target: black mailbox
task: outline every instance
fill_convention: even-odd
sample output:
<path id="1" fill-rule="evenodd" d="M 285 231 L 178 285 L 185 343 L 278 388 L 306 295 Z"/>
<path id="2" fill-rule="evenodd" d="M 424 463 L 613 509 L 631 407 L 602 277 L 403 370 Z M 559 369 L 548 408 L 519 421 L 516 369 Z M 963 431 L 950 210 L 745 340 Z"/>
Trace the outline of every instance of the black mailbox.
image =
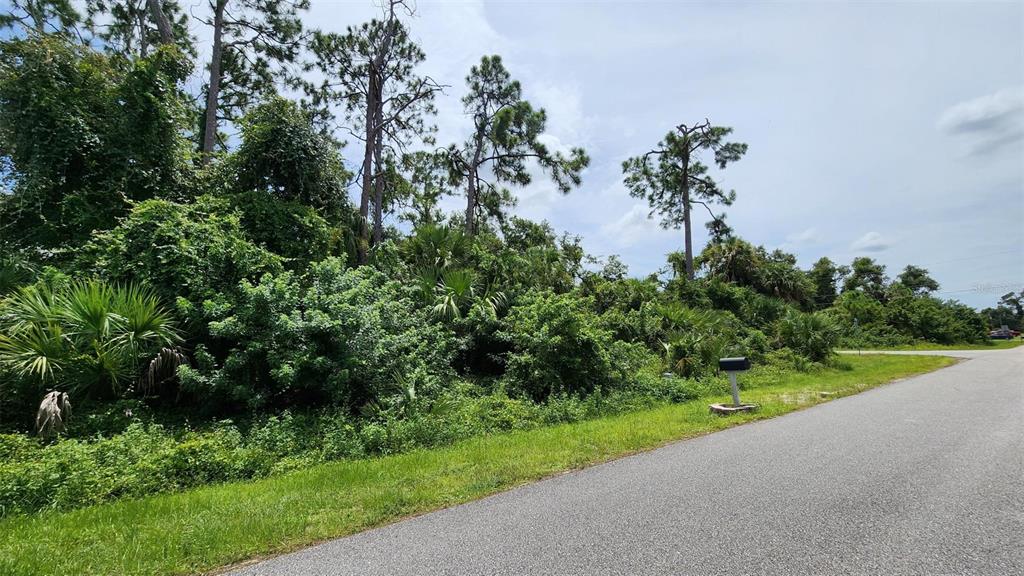
<path id="1" fill-rule="evenodd" d="M 745 371 L 750 369 L 750 361 L 745 357 L 734 357 L 732 358 L 721 358 L 719 361 L 719 369 L 726 372 Z"/>

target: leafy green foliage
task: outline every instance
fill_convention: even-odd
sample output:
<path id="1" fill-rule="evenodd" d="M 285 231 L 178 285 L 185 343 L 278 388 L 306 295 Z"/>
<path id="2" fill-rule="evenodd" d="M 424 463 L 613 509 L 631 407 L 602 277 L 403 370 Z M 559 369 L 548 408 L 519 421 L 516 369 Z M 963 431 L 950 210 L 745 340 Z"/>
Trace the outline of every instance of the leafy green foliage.
<path id="1" fill-rule="evenodd" d="M 237 151 L 231 155 L 227 169 L 234 178 L 231 186 L 240 192 L 264 192 L 284 202 L 296 202 L 313 208 L 328 221 L 337 222 L 349 208 L 345 194 L 345 185 L 350 175 L 345 171 L 338 149 L 328 137 L 314 129 L 311 118 L 293 102 L 280 97 L 273 97 L 253 110 L 240 121 L 242 142 Z"/>
<path id="2" fill-rule="evenodd" d="M 809 278 L 814 287 L 814 307 L 819 310 L 827 308 L 833 304 L 838 295 L 837 287 L 839 280 L 849 271 L 844 267 L 838 266 L 830 259 L 825 256 L 816 261 L 808 273 Z"/>
<path id="3" fill-rule="evenodd" d="M 919 295 L 926 294 L 939 290 L 940 286 L 937 281 L 930 277 L 926 269 L 912 265 L 908 265 L 901 274 L 897 277 L 897 281 L 912 292 Z"/>
<path id="4" fill-rule="evenodd" d="M 86 26 L 100 43 L 103 49 L 114 57 L 119 57 L 127 60 L 136 57 L 145 57 L 163 42 L 158 26 L 153 20 L 151 9 L 152 0 L 86 0 Z M 180 3 L 174 0 L 160 0 L 158 4 L 170 26 L 172 39 L 177 48 L 194 58 L 196 54 L 195 39 L 189 32 L 189 20 Z"/>
<path id="5" fill-rule="evenodd" d="M 70 0 L 12 0 L 10 10 L 0 15 L 0 29 L 7 28 L 12 28 L 40 35 L 53 35 L 69 37 L 77 34 L 77 28 L 81 21 L 81 16 L 75 8 Z"/>
<path id="6" fill-rule="evenodd" d="M 397 16 L 403 0 L 385 2 L 385 17 L 339 35 L 306 33 L 299 18 L 308 1 L 210 0 L 213 33 L 203 111 L 183 84 L 198 48 L 188 36 L 189 22 L 177 2 L 87 0 L 85 23 L 71 5 L 58 0 L 18 0 L 0 24 L 19 28 L 0 45 L 0 299 L 0 427 L 24 431 L 45 388 L 70 391 L 76 411 L 61 439 L 0 436 L 0 514 L 61 508 L 284 472 L 322 461 L 401 452 L 500 431 L 520 430 L 726 393 L 715 363 L 721 356 L 748 355 L 765 381 L 791 371 L 820 371 L 839 343 L 983 342 L 987 322 L 1020 326 L 1021 296 L 1011 293 L 983 317 L 959 303 L 929 296 L 939 287 L 924 269 L 908 266 L 894 283 L 872 259 L 858 258 L 849 269 L 824 258 L 804 272 L 793 255 L 744 242 L 711 207 L 734 199 L 713 177 L 710 156 L 720 170 L 743 156 L 747 145 L 727 141 L 732 129 L 704 124 L 677 127 L 652 153 L 625 162 L 626 186 L 671 228 L 686 228 L 685 251 L 667 256 L 673 278 L 634 278 L 618 256 L 588 256 L 580 238 L 510 214 L 513 187 L 528 185 L 542 172 L 562 194 L 579 185 L 589 159 L 580 148 L 566 148 L 546 134 L 547 113 L 531 105 L 498 56 L 486 56 L 470 70 L 463 106 L 473 128 L 466 141 L 440 150 L 405 150 L 415 142 L 433 143 L 431 117 L 440 85 L 417 71 L 425 56 Z M 346 199 L 354 176 L 345 168 L 336 130 L 344 130 L 362 143 L 362 192 L 358 211 Z M 708 208 L 711 240 L 693 267 L 692 208 Z M 315 86 L 294 76 L 304 46 L 314 60 L 301 67 L 325 73 Z M 442 197 L 465 188 L 466 212 L 445 215 Z M 280 96 L 303 88 L 312 101 L 299 103 Z M 77 44 L 82 25 L 96 47 Z M 174 303 L 182 323 L 173 322 L 168 306 Z"/>
<path id="7" fill-rule="evenodd" d="M 1005 325 L 1010 329 L 1021 330 L 1024 326 L 1024 289 L 1017 293 L 1010 292 L 1001 296 L 999 303 L 995 308 L 987 308 L 982 311 L 990 329 L 997 329 Z"/>
<path id="8" fill-rule="evenodd" d="M 162 200 L 151 200 L 138 204 L 116 228 L 96 235 L 80 252 L 78 259 L 79 268 L 116 282 L 134 281 L 152 286 L 167 300 L 180 297 L 193 306 L 201 306 L 203 301 L 234 290 L 242 279 L 256 279 L 264 273 L 281 270 L 280 258 L 251 242 L 245 235 L 239 218 L 223 200 L 205 196 L 188 205 Z"/>
<path id="9" fill-rule="evenodd" d="M 734 344 L 736 333 L 736 319 L 728 313 L 717 310 L 699 310 L 673 303 L 658 308 L 662 317 L 666 335 L 662 345 L 665 355 L 665 363 L 666 369 L 680 376 L 689 378 L 705 376 L 717 370 L 718 359 L 730 355 L 726 352 Z"/>
<path id="10" fill-rule="evenodd" d="M 277 92 L 277 84 L 294 82 L 294 72 L 291 68 L 303 49 L 306 35 L 300 14 L 309 9 L 309 0 L 209 0 L 208 4 L 212 18 L 198 20 L 211 28 L 216 41 L 211 51 L 209 64 L 210 80 L 206 86 L 206 106 L 202 134 L 202 152 L 208 155 L 213 152 L 220 120 L 225 119 L 231 121 L 239 119 L 256 103 Z"/>
<path id="11" fill-rule="evenodd" d="M 844 281 L 843 292 L 860 291 L 877 300 L 884 301 L 885 289 L 889 278 L 885 275 L 885 266 L 877 263 L 869 257 L 858 257 L 852 262 L 850 273 Z"/>
<path id="12" fill-rule="evenodd" d="M 816 362 L 824 361 L 831 355 L 838 341 L 839 332 L 830 317 L 822 313 L 804 313 L 791 310 L 777 324 L 778 335 L 783 345 L 810 360 Z"/>
<path id="13" fill-rule="evenodd" d="M 328 259 L 312 266 L 301 279 L 290 272 L 264 275 L 258 283 L 241 282 L 236 296 L 209 303 L 205 308 L 211 340 L 208 348 L 197 348 L 198 367 L 182 369 L 183 388 L 191 394 L 226 404 L 262 408 L 292 404 L 337 405 L 353 410 L 382 396 L 396 372 L 411 380 L 420 391 L 437 391 L 450 373 L 449 363 L 455 346 L 449 332 L 428 320 L 428 312 L 415 309 L 401 286 L 369 267 L 347 271 L 338 259 Z"/>
<path id="14" fill-rule="evenodd" d="M 708 277 L 743 286 L 749 287 L 762 294 L 805 307 L 809 307 L 815 294 L 815 286 L 811 279 L 797 267 L 795 256 L 778 250 L 769 253 L 762 247 L 755 247 L 737 237 L 721 242 L 708 245 L 699 257 L 699 265 L 707 271 Z"/>
<path id="15" fill-rule="evenodd" d="M 189 151 L 180 130 L 186 110 L 184 96 L 176 84 L 187 75 L 190 66 L 174 48 L 164 48 L 126 68 L 114 67 L 108 58 L 54 36 L 2 42 L 0 52 L 0 153 L 11 161 L 12 195 L 0 195 L 1 239 L 16 246 L 48 249 L 79 244 L 93 230 L 109 229 L 117 217 L 126 213 L 132 200 L 184 196 L 189 184 Z"/>
<path id="16" fill-rule="evenodd" d="M 585 394 L 616 381 L 618 377 L 610 354 L 611 334 L 600 327 L 597 319 L 581 301 L 568 295 L 558 295 L 547 293 L 527 293 L 511 309 L 498 336 L 510 344 L 513 349 L 507 360 L 507 385 L 510 391 L 524 394 L 535 399 L 543 399 L 554 393 Z"/>
<path id="17" fill-rule="evenodd" d="M 513 204 L 512 195 L 500 185 L 505 184 L 527 186 L 533 179 L 526 162 L 531 161 L 548 173 L 560 192 L 567 193 L 581 182 L 581 172 L 590 162 L 583 148 L 572 148 L 567 155 L 560 151 L 552 151 L 540 138 L 546 126 L 546 114 L 543 109 L 534 110 L 531 104 L 522 98 L 522 88 L 519 82 L 511 78 L 500 56 L 483 56 L 479 64 L 472 67 L 466 79 L 469 91 L 462 99 L 466 113 L 474 122 L 473 134 L 464 145 L 450 145 L 447 151 L 451 180 L 455 186 L 465 185 L 467 190 L 466 229 L 470 236 L 477 231 L 477 220 L 492 217 L 500 222 L 504 219 L 506 207 Z M 483 180 L 480 172 L 487 168 L 493 175 L 493 180 Z"/>
<path id="18" fill-rule="evenodd" d="M 716 203 L 728 206 L 735 200 L 735 191 L 724 191 L 708 173 L 708 166 L 699 159 L 703 152 L 713 152 L 715 164 L 721 169 L 738 160 L 746 153 L 747 144 L 724 141 L 732 132 L 732 128 L 711 125 L 706 122 L 690 126 L 683 124 L 667 134 L 655 149 L 641 156 L 628 159 L 621 164 L 626 186 L 632 197 L 646 199 L 650 208 L 649 218 L 659 213 L 661 226 L 666 229 L 685 229 L 685 270 L 687 278 L 694 278 L 692 236 L 692 212 L 694 203 L 704 206 L 715 221 L 722 220 L 712 212 L 711 204 Z M 728 227 L 722 221 L 715 228 L 720 240 L 729 235 Z"/>

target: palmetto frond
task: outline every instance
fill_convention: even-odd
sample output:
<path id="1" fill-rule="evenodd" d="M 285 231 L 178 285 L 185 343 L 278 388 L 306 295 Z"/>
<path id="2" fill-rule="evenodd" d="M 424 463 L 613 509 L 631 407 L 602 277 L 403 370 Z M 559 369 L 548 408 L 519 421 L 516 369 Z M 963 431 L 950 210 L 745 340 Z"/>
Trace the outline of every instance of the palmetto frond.
<path id="1" fill-rule="evenodd" d="M 6 364 L 15 372 L 23 376 L 39 378 L 42 382 L 53 381 L 56 372 L 62 369 L 67 352 L 66 341 L 61 327 L 55 323 L 50 322 L 42 324 L 34 324 L 28 325 L 7 335 L 0 335 L 0 363 Z"/>
<path id="2" fill-rule="evenodd" d="M 44 285 L 25 287 L 20 289 L 3 300 L 3 304 L 0 308 L 0 322 L 7 326 L 9 331 L 16 332 L 31 326 L 43 325 L 60 322 L 61 316 L 61 309 L 52 290 Z"/>
<path id="3" fill-rule="evenodd" d="M 0 295 L 8 293 L 14 290 L 20 285 L 30 282 L 34 272 L 33 267 L 26 262 L 16 257 L 10 256 L 0 257 Z"/>
<path id="4" fill-rule="evenodd" d="M 113 287 L 99 281 L 83 281 L 72 284 L 64 294 L 55 299 L 55 304 L 69 337 L 84 344 L 108 340 L 122 319 L 115 309 L 115 296 Z"/>
<path id="5" fill-rule="evenodd" d="M 433 313 L 446 320 L 456 319 L 462 317 L 463 311 L 471 303 L 475 296 L 475 288 L 476 278 L 474 273 L 469 270 L 450 270 L 443 273 L 435 288 L 436 298 L 433 308 Z"/>
<path id="6" fill-rule="evenodd" d="M 56 372 L 65 373 L 64 388 L 120 392 L 122 383 L 133 380 L 139 375 L 140 362 L 150 351 L 172 346 L 181 339 L 170 315 L 150 289 L 130 285 L 118 286 L 87 279 L 54 289 L 42 285 L 24 288 L 0 302 L 0 361 L 15 372 L 45 382 L 53 380 Z"/>
<path id="7" fill-rule="evenodd" d="M 151 288 L 130 285 L 117 290 L 113 304 L 119 315 L 118 338 L 127 340 L 135 346 L 142 344 L 151 344 L 167 347 L 179 341 L 180 336 L 168 310 L 163 307 L 158 296 Z"/>
<path id="8" fill-rule="evenodd" d="M 438 269 L 434 267 L 425 267 L 416 271 L 413 280 L 413 284 L 420 301 L 424 304 L 428 304 L 434 301 L 440 273 Z"/>
<path id="9" fill-rule="evenodd" d="M 427 267 L 442 270 L 453 265 L 466 248 L 467 244 L 466 238 L 460 229 L 434 224 L 426 224 L 418 227 L 405 246 L 405 250 L 408 256 L 422 267 Z"/>

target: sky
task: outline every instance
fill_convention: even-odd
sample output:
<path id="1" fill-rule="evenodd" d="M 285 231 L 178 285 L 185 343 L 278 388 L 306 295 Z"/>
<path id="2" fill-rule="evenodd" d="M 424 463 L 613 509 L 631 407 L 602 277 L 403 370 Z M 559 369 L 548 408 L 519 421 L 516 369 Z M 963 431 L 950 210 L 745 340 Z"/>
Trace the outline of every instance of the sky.
<path id="1" fill-rule="evenodd" d="M 419 1 L 408 25 L 428 57 L 421 70 L 449 88 L 438 100 L 438 145 L 463 141 L 472 127 L 461 106 L 467 72 L 484 54 L 500 54 L 513 77 L 522 82 L 525 97 L 549 115 L 545 141 L 557 148 L 582 145 L 592 157 L 581 186 L 565 196 L 539 174 L 532 185 L 514 191 L 519 201 L 514 214 L 550 223 L 555 230 L 580 236 L 587 251 L 601 257 L 618 254 L 636 277 L 664 269 L 666 253 L 682 249 L 682 231 L 661 229 L 643 200 L 630 197 L 622 182 L 621 161 L 652 149 L 677 124 L 704 121 L 734 127 L 733 139 L 749 144 L 746 156 L 723 171 L 711 170 L 725 188 L 737 191 L 737 201 L 725 211 L 737 234 L 752 243 L 793 252 L 804 269 L 823 255 L 847 265 L 855 256 L 869 256 L 886 265 L 891 277 L 909 263 L 928 268 L 942 286 L 938 295 L 978 307 L 993 305 L 1002 293 L 1024 289 L 1024 2 L 646 2 L 590 0 Z M 312 0 L 307 26 L 338 32 L 380 14 L 379 0 Z M 701 213 L 693 234 L 698 252 L 707 240 Z M 443 207 L 460 211 L 465 200 L 451 197 Z M 182 0 L 194 12 L 202 11 L 202 0 Z M 345 154 L 356 165 L 359 146 L 352 145 Z M 201 42 L 208 44 L 208 29 L 194 29 Z"/>
<path id="2" fill-rule="evenodd" d="M 449 87 L 438 106 L 439 144 L 463 140 L 470 127 L 460 105 L 466 72 L 483 54 L 500 54 L 513 76 L 522 82 L 526 99 L 548 111 L 547 138 L 557 146 L 585 146 L 592 159 L 581 186 L 564 196 L 541 177 L 517 194 L 516 215 L 547 221 L 556 229 L 581 236 L 586 250 L 599 256 L 620 255 L 633 275 L 642 276 L 664 267 L 666 253 L 682 248 L 682 231 L 661 229 L 642 199 L 631 198 L 622 183 L 621 161 L 652 149 L 672 126 L 704 120 L 734 128 L 734 139 L 750 145 L 746 157 L 715 175 L 738 196 L 727 210 L 729 222 L 746 241 L 795 253 L 804 268 L 823 255 L 843 264 L 867 255 L 886 265 L 892 277 L 910 262 L 928 268 L 943 287 L 938 295 L 979 307 L 992 305 L 1002 293 L 1024 289 L 1024 3 L 942 2 L 760 2 L 420 1 L 408 25 L 428 56 L 422 70 Z M 339 32 L 376 14 L 373 3 L 314 0 L 308 23 Z M 697 225 L 694 238 L 698 249 L 706 242 L 705 229 Z M 447 205 L 461 208 L 461 197 Z"/>

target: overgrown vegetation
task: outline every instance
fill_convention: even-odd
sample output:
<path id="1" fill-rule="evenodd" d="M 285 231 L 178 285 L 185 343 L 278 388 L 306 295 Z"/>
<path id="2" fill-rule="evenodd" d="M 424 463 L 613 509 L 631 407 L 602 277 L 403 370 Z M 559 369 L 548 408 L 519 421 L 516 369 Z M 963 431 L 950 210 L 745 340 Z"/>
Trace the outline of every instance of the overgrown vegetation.
<path id="1" fill-rule="evenodd" d="M 684 228 L 685 244 L 658 274 L 633 279 L 616 256 L 601 260 L 584 253 L 579 238 L 513 215 L 515 191 L 542 173 L 563 194 L 582 186 L 590 159 L 583 149 L 552 145 L 544 133 L 548 115 L 525 99 L 522 87 L 498 56 L 485 56 L 467 72 L 464 110 L 474 129 L 464 142 L 434 142 L 434 101 L 443 96 L 441 83 L 415 72 L 425 56 L 405 29 L 406 2 L 385 2 L 383 18 L 338 36 L 304 29 L 300 15 L 309 2 L 217 0 L 208 25 L 223 33 L 205 66 L 210 82 L 195 95 L 187 90 L 200 51 L 188 33 L 190 19 L 176 3 L 151 1 L 146 10 L 116 10 L 95 2 L 83 18 L 67 2 L 17 2 L 0 24 L 13 27 L 0 44 L 0 157 L 4 186 L 0 203 L 0 515 L 14 515 L 265 476 L 318 463 L 444 445 L 471 437 L 605 416 L 719 393 L 718 357 L 745 354 L 776 376 L 830 367 L 835 346 L 984 343 L 989 322 L 1020 324 L 1020 299 L 1012 294 L 986 315 L 932 295 L 939 287 L 923 268 L 908 266 L 894 282 L 868 257 L 841 267 L 825 258 L 803 271 L 793 255 L 752 245 L 736 236 L 721 214 L 710 213 L 711 242 L 699 253 L 692 244 L 693 206 L 730 205 L 737 194 L 720 188 L 710 171 L 741 160 L 747 145 L 725 141 L 733 129 L 708 123 L 675 127 L 655 150 L 623 163 L 626 185 L 672 228 Z M 35 432 L 38 403 L 51 391 L 65 392 L 74 409 L 62 428 Z M 363 162 L 347 166 L 339 138 L 356 133 Z M 449 195 L 465 198 L 465 210 L 446 215 L 438 202 Z M 217 132 L 230 124 L 237 137 Z"/>

